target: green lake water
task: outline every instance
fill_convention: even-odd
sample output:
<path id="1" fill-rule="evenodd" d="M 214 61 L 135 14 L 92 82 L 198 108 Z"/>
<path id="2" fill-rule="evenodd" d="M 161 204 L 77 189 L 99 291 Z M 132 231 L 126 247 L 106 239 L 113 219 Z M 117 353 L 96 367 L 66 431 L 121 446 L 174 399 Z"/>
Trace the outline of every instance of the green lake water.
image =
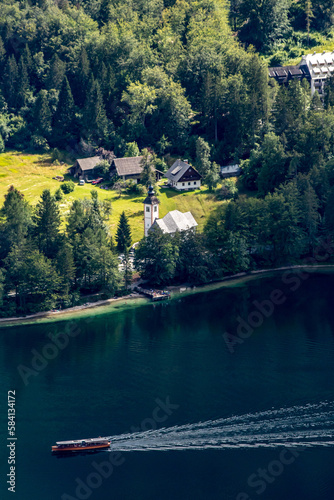
<path id="1" fill-rule="evenodd" d="M 1 393 L 0 397 L 1 473 L 0 497 L 22 500 L 90 499 L 95 500 L 217 500 L 296 500 L 329 500 L 334 498 L 334 276 L 322 274 L 298 276 L 292 272 L 287 275 L 258 279 L 233 286 L 179 297 L 164 303 L 131 304 L 106 313 L 58 322 L 0 328 L 0 361 Z M 51 445 L 60 440 L 96 437 L 110 436 L 112 451 L 60 458 L 51 455 Z M 15 389 L 16 403 L 15 465 L 16 495 L 7 490 L 6 475 L 9 471 L 8 457 L 10 452 L 7 428 L 7 392 Z M 55 334 L 67 344 L 62 349 L 49 347 Z"/>

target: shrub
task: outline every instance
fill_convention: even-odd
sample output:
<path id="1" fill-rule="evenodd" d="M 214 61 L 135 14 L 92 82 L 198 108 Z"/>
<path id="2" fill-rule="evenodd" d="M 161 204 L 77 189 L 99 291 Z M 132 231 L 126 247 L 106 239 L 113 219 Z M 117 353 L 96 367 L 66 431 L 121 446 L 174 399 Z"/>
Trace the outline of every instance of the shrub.
<path id="1" fill-rule="evenodd" d="M 103 177 L 108 175 L 110 169 L 110 165 L 109 161 L 104 159 L 105 160 L 101 160 L 96 166 L 95 169 L 99 175 L 100 175 Z"/>
<path id="2" fill-rule="evenodd" d="M 143 195 L 147 194 L 147 190 L 144 185 L 140 184 L 136 184 L 135 187 L 135 194 L 138 194 L 140 196 L 145 196 Z"/>
<path id="3" fill-rule="evenodd" d="M 61 159 L 61 155 L 62 156 L 58 148 L 55 148 L 52 150 L 51 157 L 53 163 L 59 162 L 57 163 L 58 165 Z"/>
<path id="4" fill-rule="evenodd" d="M 222 186 L 220 190 L 220 195 L 224 200 L 231 199 L 231 198 L 236 199 L 238 194 L 238 189 L 236 186 L 235 182 L 231 179 L 225 179 L 222 184 Z"/>
<path id="5" fill-rule="evenodd" d="M 5 150 L 5 146 L 4 141 L 2 137 L 2 135 L 0 135 L 0 153 L 3 153 Z"/>
<path id="6" fill-rule="evenodd" d="M 37 135 L 33 135 L 31 138 L 30 143 L 30 147 L 34 150 L 46 152 L 49 151 L 50 148 L 47 141 L 44 137 Z"/>
<path id="7" fill-rule="evenodd" d="M 62 183 L 60 187 L 64 194 L 67 194 L 73 191 L 75 187 L 75 185 L 73 181 L 66 181 Z"/>
<path id="8" fill-rule="evenodd" d="M 61 189 L 62 188 L 58 188 L 56 192 L 55 191 L 54 199 L 57 201 L 61 201 L 63 198 L 63 193 Z"/>

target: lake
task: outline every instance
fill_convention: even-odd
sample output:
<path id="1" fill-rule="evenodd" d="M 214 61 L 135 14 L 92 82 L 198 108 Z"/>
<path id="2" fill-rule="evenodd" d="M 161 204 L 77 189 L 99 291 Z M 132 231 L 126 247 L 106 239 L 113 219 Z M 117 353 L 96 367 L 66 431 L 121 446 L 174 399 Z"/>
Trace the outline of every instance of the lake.
<path id="1" fill-rule="evenodd" d="M 132 304 L 104 314 L 52 323 L 0 328 L 1 416 L 1 497 L 22 500 L 68 499 L 117 500 L 209 500 L 292 499 L 315 500 L 332 499 L 334 495 L 333 459 L 334 455 L 334 275 L 319 274 L 298 276 L 290 271 L 289 275 L 258 279 L 234 286 L 183 296 L 161 303 Z M 112 443 L 112 451 L 60 458 L 51 455 L 51 445 L 60 440 L 87 438 L 108 435 Z M 7 393 L 15 390 L 16 441 L 7 440 Z M 9 491 L 4 477 L 9 471 L 7 442 L 15 444 L 16 497 Z"/>

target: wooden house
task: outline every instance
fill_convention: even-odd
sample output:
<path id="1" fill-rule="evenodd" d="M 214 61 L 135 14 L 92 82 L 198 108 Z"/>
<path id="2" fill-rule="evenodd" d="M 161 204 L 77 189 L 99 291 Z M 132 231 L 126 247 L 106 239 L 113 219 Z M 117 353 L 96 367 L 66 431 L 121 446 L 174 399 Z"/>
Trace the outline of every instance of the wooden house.
<path id="1" fill-rule="evenodd" d="M 99 156 L 95 156 L 89 158 L 77 159 L 75 163 L 71 169 L 71 173 L 74 177 L 87 180 L 88 178 L 92 178 L 96 176 L 94 170 L 99 163 L 101 162 L 101 158 Z"/>
<path id="2" fill-rule="evenodd" d="M 132 157 L 116 158 L 112 160 L 111 167 L 111 176 L 116 175 L 123 180 L 127 180 L 132 179 L 138 183 L 140 181 L 143 168 L 141 163 L 144 156 L 138 156 L 136 157 Z M 155 169 L 157 181 L 163 176 L 163 173 Z"/>
<path id="3" fill-rule="evenodd" d="M 201 186 L 201 179 L 202 177 L 197 170 L 186 161 L 178 159 L 174 163 L 168 170 L 165 174 L 169 182 L 169 186 L 174 188 L 178 190 L 183 190 L 196 189 Z"/>

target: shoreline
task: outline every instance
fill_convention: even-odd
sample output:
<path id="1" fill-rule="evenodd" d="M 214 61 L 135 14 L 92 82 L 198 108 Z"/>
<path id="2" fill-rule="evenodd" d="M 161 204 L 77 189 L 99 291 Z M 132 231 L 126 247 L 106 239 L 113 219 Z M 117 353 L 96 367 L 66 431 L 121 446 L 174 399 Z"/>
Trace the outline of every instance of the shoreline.
<path id="1" fill-rule="evenodd" d="M 144 295 L 137 292 L 133 292 L 126 296 L 97 301 L 57 311 L 45 311 L 25 316 L 21 316 L 6 318 L 0 318 L 0 327 L 28 325 L 38 323 L 49 320 L 66 320 L 66 316 L 74 314 L 76 318 L 80 318 L 80 313 L 84 313 L 96 309 L 102 310 L 117 303 L 121 305 L 127 305 L 128 301 L 134 303 L 142 299 L 146 303 L 151 303 L 151 300 Z M 229 286 L 254 279 L 260 276 L 268 276 L 285 271 L 301 269 L 311 272 L 315 272 L 323 270 L 334 271 L 334 264 L 304 265 L 285 266 L 271 269 L 264 269 L 239 273 L 206 283 L 197 285 L 191 285 L 187 283 L 178 285 L 172 285 L 164 288 L 172 293 L 172 298 L 181 295 L 186 295 L 208 291 L 224 287 L 225 284 Z"/>

